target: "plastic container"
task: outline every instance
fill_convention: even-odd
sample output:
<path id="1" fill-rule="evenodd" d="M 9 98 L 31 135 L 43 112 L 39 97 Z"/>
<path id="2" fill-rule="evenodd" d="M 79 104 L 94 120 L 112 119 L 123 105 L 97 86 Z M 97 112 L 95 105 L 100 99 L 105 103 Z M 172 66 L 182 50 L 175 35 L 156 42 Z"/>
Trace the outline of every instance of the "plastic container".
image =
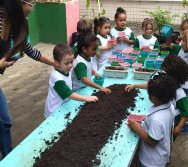
<path id="1" fill-rule="evenodd" d="M 139 80 L 149 80 L 151 75 L 156 71 L 154 70 L 148 69 L 152 71 L 148 72 L 136 71 L 136 69 L 133 70 L 134 75 L 134 79 Z"/>
<path id="2" fill-rule="evenodd" d="M 118 57 L 115 55 L 110 55 L 108 61 L 110 63 L 114 61 L 116 61 L 114 60 Z"/>
<path id="3" fill-rule="evenodd" d="M 159 53 L 162 55 L 167 55 L 165 56 L 169 55 L 169 51 L 166 51 L 164 50 Z"/>
<path id="4" fill-rule="evenodd" d="M 137 57 L 135 56 L 126 56 L 125 59 L 130 59 L 134 61 L 136 61 Z"/>
<path id="5" fill-rule="evenodd" d="M 136 55 L 140 54 L 140 51 L 136 50 L 132 50 L 131 53 L 132 54 L 138 54 Z"/>
<path id="6" fill-rule="evenodd" d="M 162 62 L 155 62 L 154 64 L 154 68 L 159 69 L 161 69 Z"/>
<path id="7" fill-rule="evenodd" d="M 112 65 L 110 66 L 120 66 L 120 63 L 116 61 L 112 61 L 110 64 Z"/>
<path id="8" fill-rule="evenodd" d="M 172 35 L 173 33 L 173 27 L 169 25 L 164 25 L 161 31 L 161 36 L 164 37 L 168 37 Z"/>
<path id="9" fill-rule="evenodd" d="M 132 64 L 132 70 L 141 68 L 142 66 L 142 64 L 140 63 L 136 63 L 136 62 Z"/>
<path id="10" fill-rule="evenodd" d="M 144 65 L 145 61 L 145 58 L 140 56 L 137 57 L 137 62 L 143 65 Z"/>
<path id="11" fill-rule="evenodd" d="M 128 75 L 129 68 L 117 67 L 112 67 L 115 69 L 111 70 L 113 69 L 106 69 L 110 66 L 107 66 L 103 68 L 104 77 L 117 78 L 126 78 Z M 118 69 L 122 68 L 121 69 L 121 70 Z"/>
<path id="12" fill-rule="evenodd" d="M 155 48 L 151 51 L 156 52 L 160 52 L 160 50 L 156 48 Z"/>
<path id="13" fill-rule="evenodd" d="M 124 59 L 127 57 L 123 55 L 119 55 L 118 57 L 117 55 L 117 58 Z"/>
<path id="14" fill-rule="evenodd" d="M 101 77 L 96 77 L 93 79 L 94 83 L 99 84 L 97 85 L 103 86 L 104 82 L 104 77 L 103 77 L 99 76 Z"/>
<path id="15" fill-rule="evenodd" d="M 126 58 L 117 58 L 114 60 L 120 63 L 125 61 L 123 60 Z"/>
<path id="16" fill-rule="evenodd" d="M 158 57 L 155 55 L 149 55 L 148 58 L 156 59 Z"/>
<path id="17" fill-rule="evenodd" d="M 157 57 L 165 59 L 166 57 L 166 55 L 161 55 Z"/>
<path id="18" fill-rule="evenodd" d="M 128 120 L 133 121 L 140 122 L 141 124 L 142 120 L 143 122 L 146 117 L 145 115 L 141 115 L 131 114 L 128 116 Z"/>
<path id="19" fill-rule="evenodd" d="M 138 51 L 142 51 L 141 50 L 140 48 L 134 48 L 134 50 Z"/>
<path id="20" fill-rule="evenodd" d="M 122 55 L 127 56 L 131 53 L 132 49 L 133 48 L 127 48 L 121 52 L 124 54 Z"/>
<path id="21" fill-rule="evenodd" d="M 159 52 L 155 52 L 153 51 L 148 54 L 151 55 L 158 56 L 159 54 Z"/>
<path id="22" fill-rule="evenodd" d="M 122 62 L 124 63 L 120 63 L 120 66 L 128 68 L 132 65 L 131 64 L 127 62 Z"/>
<path id="23" fill-rule="evenodd" d="M 121 55 L 122 55 L 122 50 L 113 50 L 112 53 L 114 55 L 118 55 L 116 56 Z"/>
<path id="24" fill-rule="evenodd" d="M 154 62 L 151 62 L 145 61 L 145 67 L 148 68 L 154 68 Z"/>
<path id="25" fill-rule="evenodd" d="M 154 63 L 155 59 L 156 58 L 150 57 L 149 56 L 146 60 L 146 62 L 153 63 Z"/>
<path id="26" fill-rule="evenodd" d="M 154 61 L 157 63 L 163 63 L 164 59 L 162 58 L 158 58 Z"/>
<path id="27" fill-rule="evenodd" d="M 130 53 L 130 56 L 136 57 L 140 55 L 138 54 Z"/>
<path id="28" fill-rule="evenodd" d="M 140 52 L 141 57 L 147 58 L 149 54 L 149 52 L 143 51 Z"/>

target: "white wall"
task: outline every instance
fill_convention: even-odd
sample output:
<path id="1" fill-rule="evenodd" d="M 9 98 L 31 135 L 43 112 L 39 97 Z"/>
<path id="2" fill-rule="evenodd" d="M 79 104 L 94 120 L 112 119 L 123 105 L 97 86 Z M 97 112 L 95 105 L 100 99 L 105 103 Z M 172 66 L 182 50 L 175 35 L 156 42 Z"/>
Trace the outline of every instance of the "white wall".
<path id="1" fill-rule="evenodd" d="M 122 7 L 127 11 L 128 21 L 138 22 L 142 22 L 143 19 L 147 16 L 148 16 L 145 12 L 144 14 L 144 10 L 148 10 L 152 11 L 156 8 L 155 7 L 159 6 L 163 9 L 165 9 L 169 10 L 173 13 L 179 14 L 181 16 L 186 12 L 188 11 L 188 6 L 187 8 L 183 8 L 182 5 L 182 0 L 160 0 L 156 1 L 152 0 L 139 0 L 141 1 L 135 0 L 100 0 L 103 2 L 104 8 L 106 11 L 106 16 L 112 20 L 114 19 L 114 15 L 116 11 L 117 7 Z M 81 17 L 85 14 L 87 14 L 87 11 L 85 7 L 85 1 L 87 0 L 80 0 L 80 17 Z M 92 8 L 93 6 L 97 14 L 98 13 L 97 2 L 96 4 L 95 0 L 92 0 Z M 181 22 L 181 17 L 179 18 L 177 18 L 174 23 L 176 24 L 180 24 Z"/>

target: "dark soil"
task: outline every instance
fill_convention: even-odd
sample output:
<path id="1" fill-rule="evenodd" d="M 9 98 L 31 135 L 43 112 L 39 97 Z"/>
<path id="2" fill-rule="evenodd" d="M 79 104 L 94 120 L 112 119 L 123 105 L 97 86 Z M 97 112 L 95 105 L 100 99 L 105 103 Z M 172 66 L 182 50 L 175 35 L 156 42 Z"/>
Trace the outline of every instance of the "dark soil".
<path id="1" fill-rule="evenodd" d="M 111 70 L 115 70 L 118 71 L 116 70 L 125 71 L 125 69 L 121 67 L 118 67 L 109 66 L 105 67 L 105 69 Z"/>
<path id="2" fill-rule="evenodd" d="M 109 87 L 112 91 L 110 95 L 100 92 L 94 93 L 100 100 L 96 103 L 87 103 L 83 105 L 79 113 L 75 118 L 72 123 L 68 125 L 65 131 L 61 133 L 61 136 L 58 142 L 54 143 L 52 147 L 51 147 L 41 154 L 41 159 L 37 159 L 34 167 L 91 167 L 94 165 L 100 165 L 100 160 L 96 156 L 102 148 L 107 142 L 107 141 L 113 134 L 116 129 L 122 124 L 122 120 L 124 120 L 128 115 L 127 109 L 131 107 L 135 107 L 135 98 L 137 95 L 138 91 L 134 90 L 129 93 L 125 92 L 123 88 L 127 85 L 120 85 L 116 84 Z"/>
<path id="3" fill-rule="evenodd" d="M 146 72 L 154 72 L 156 70 L 144 68 L 138 68 L 140 69 L 135 69 L 135 71 Z"/>

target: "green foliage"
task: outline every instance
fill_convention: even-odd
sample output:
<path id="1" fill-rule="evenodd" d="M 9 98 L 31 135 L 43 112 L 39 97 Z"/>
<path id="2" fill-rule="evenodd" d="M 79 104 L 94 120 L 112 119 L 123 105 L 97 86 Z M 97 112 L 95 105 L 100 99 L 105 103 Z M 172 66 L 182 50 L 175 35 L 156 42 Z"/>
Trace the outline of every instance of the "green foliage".
<path id="1" fill-rule="evenodd" d="M 188 5 L 188 1 L 187 0 L 183 0 L 182 3 L 182 4 L 185 9 Z M 188 18 L 188 12 L 184 13 L 183 14 L 182 19 L 184 20 Z"/>
<path id="2" fill-rule="evenodd" d="M 92 19 L 93 18 L 102 16 L 106 14 L 106 11 L 103 7 L 103 3 L 99 0 L 95 0 L 96 4 L 97 2 L 98 8 L 98 14 L 93 7 L 91 5 L 91 0 L 86 0 L 85 6 L 88 11 L 88 14 L 83 16 L 83 18 L 88 17 L 90 18 L 88 19 Z"/>
<path id="3" fill-rule="evenodd" d="M 155 10 L 156 11 L 143 11 L 148 14 L 153 18 L 155 25 L 156 25 L 159 32 L 159 35 L 161 35 L 160 30 L 162 29 L 163 25 L 168 24 L 170 24 L 170 26 L 177 16 L 179 15 L 175 14 L 172 14 L 171 11 L 167 10 L 164 10 L 159 7 L 161 6 L 157 6 Z"/>

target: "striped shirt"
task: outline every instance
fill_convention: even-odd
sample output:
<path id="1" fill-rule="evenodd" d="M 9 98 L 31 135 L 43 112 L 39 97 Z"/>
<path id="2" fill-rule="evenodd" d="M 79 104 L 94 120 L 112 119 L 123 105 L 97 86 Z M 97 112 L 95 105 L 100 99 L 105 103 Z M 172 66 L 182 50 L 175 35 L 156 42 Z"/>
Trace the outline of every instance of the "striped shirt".
<path id="1" fill-rule="evenodd" d="M 0 51 L 0 60 L 3 57 L 6 52 L 11 49 L 11 42 L 13 39 L 13 33 L 14 32 L 10 31 L 8 39 L 8 41 L 2 41 L 0 38 L 0 46 L 1 44 Z M 31 58 L 38 61 L 40 59 L 41 55 L 40 51 L 37 50 L 32 48 L 32 47 L 27 41 L 26 44 L 25 44 L 23 52 L 29 56 Z M 0 34 L 2 30 L 2 18 L 0 18 Z M 5 70 L 6 69 L 0 69 L 0 74 L 3 74 Z"/>

